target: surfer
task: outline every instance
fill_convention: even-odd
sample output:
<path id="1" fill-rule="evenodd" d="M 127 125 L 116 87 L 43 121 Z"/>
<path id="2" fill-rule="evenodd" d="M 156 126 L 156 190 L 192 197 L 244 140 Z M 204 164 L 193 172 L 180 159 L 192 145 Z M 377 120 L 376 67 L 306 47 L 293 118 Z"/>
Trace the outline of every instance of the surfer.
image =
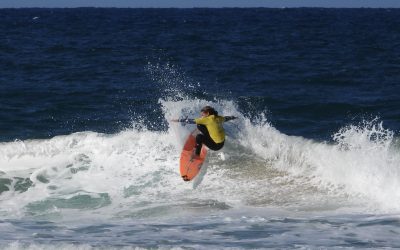
<path id="1" fill-rule="evenodd" d="M 220 150 L 224 146 L 225 136 L 225 132 L 222 123 L 238 118 L 234 116 L 219 116 L 217 111 L 213 107 L 209 106 L 206 106 L 201 109 L 201 117 L 194 119 L 190 119 L 186 118 L 182 119 L 173 119 L 172 122 L 178 122 L 192 124 L 197 124 L 197 127 L 200 132 L 196 137 L 196 145 L 192 157 L 199 157 L 203 143 L 210 149 L 215 151 Z"/>

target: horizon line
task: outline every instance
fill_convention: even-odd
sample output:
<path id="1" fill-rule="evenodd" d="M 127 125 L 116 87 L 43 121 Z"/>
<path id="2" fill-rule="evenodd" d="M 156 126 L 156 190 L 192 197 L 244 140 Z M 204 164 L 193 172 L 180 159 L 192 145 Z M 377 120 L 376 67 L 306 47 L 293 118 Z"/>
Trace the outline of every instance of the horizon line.
<path id="1" fill-rule="evenodd" d="M 282 6 L 284 7 L 269 7 L 261 6 L 257 7 L 257 6 L 248 7 L 244 6 L 240 7 L 225 6 L 215 7 L 179 7 L 175 6 L 169 7 L 123 7 L 119 6 L 115 7 L 109 6 L 77 6 L 69 7 L 64 7 L 0 7 L 0 9 L 74 9 L 85 8 L 90 9 L 88 8 L 99 9 L 261 9 L 318 9 L 399 9 L 400 7 L 373 7 L 369 6 L 351 7 L 336 7 L 308 6 L 288 7 Z"/>

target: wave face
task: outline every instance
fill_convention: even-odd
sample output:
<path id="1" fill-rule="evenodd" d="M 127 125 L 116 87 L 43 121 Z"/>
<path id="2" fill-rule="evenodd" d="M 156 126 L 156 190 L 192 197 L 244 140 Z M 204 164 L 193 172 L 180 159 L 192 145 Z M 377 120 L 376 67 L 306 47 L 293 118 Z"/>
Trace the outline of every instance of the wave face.
<path id="1" fill-rule="evenodd" d="M 335 143 L 319 142 L 301 137 L 285 135 L 269 124 L 265 117 L 253 122 L 238 111 L 234 103 L 229 100 L 212 103 L 222 114 L 237 115 L 239 120 L 225 124 L 228 136 L 225 148 L 219 152 L 211 152 L 206 163 L 207 170 L 200 185 L 194 186 L 181 180 L 178 169 L 179 155 L 185 138 L 193 126 L 184 127 L 170 122 L 168 131 L 151 131 L 138 124 L 117 134 L 104 134 L 92 132 L 81 132 L 49 139 L 7 142 L 0 144 L 0 162 L 2 169 L 0 182 L 1 202 L 0 215 L 4 218 L 36 217 L 59 218 L 74 216 L 104 216 L 114 218 L 132 217 L 137 218 L 172 216 L 178 209 L 182 212 L 193 209 L 222 210 L 244 206 L 274 208 L 282 208 L 299 211 L 319 210 L 326 211 L 357 208 L 363 211 L 400 211 L 399 196 L 400 191 L 399 170 L 400 158 L 392 131 L 384 129 L 379 121 L 373 121 L 357 126 L 344 127 L 333 136 Z M 198 98 L 178 101 L 160 100 L 166 120 L 183 115 L 194 115 L 201 107 L 210 102 Z"/>
<path id="2" fill-rule="evenodd" d="M 205 249 L 238 248 L 260 249 L 269 248 L 399 248 L 400 180 L 399 176 L 400 84 L 399 9 L 115 9 L 79 8 L 75 9 L 0 9 L 0 248 L 76 249 L 163 248 Z M 197 117 L 203 105 L 213 105 L 222 115 L 234 115 L 240 118 L 225 124 L 227 139 L 223 150 L 209 153 L 199 178 L 190 183 L 182 181 L 178 169 L 179 155 L 186 136 L 194 127 L 169 122 L 173 117 Z"/>

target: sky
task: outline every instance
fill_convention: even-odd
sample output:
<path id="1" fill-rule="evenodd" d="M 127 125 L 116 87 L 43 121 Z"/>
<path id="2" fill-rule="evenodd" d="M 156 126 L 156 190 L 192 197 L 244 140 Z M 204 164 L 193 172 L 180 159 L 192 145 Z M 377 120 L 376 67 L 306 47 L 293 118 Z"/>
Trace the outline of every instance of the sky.
<path id="1" fill-rule="evenodd" d="M 136 8 L 144 7 L 157 8 L 169 8 L 173 7 L 180 8 L 207 7 L 211 8 L 228 7 L 269 7 L 273 8 L 294 7 L 316 7 L 355 8 L 359 7 L 376 8 L 400 8 L 400 0 L 0 0 L 0 8 L 13 8 L 36 7 L 60 8 L 67 7 L 71 8 L 76 7 L 114 7 L 123 8 L 127 7 Z"/>

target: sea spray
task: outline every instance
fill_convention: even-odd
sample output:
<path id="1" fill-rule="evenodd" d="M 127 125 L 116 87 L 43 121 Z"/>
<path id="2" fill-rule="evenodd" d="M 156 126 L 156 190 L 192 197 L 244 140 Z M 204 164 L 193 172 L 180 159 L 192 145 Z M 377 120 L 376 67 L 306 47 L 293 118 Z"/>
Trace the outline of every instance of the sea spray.
<path id="1" fill-rule="evenodd" d="M 400 190 L 399 172 L 400 158 L 398 151 L 393 148 L 393 132 L 384 128 L 382 123 L 377 120 L 365 122 L 358 126 L 352 125 L 343 128 L 333 136 L 333 143 L 315 141 L 299 137 L 283 135 L 266 121 L 259 124 L 251 125 L 250 121 L 246 121 L 241 139 L 241 143 L 263 158 L 275 168 L 286 171 L 300 180 L 306 180 L 305 186 L 313 185 L 322 192 L 324 191 L 345 197 L 352 197 L 360 202 L 369 204 L 367 209 L 387 211 L 394 209 L 399 210 L 400 206 L 398 194 Z"/>
<path id="2" fill-rule="evenodd" d="M 269 123 L 265 115 L 258 119 L 250 119 L 240 112 L 234 102 L 221 100 L 214 102 L 199 99 L 178 101 L 159 100 L 169 126 L 167 131 L 149 131 L 142 125 L 114 134 L 83 132 L 46 139 L 9 142 L 0 144 L 1 176 L 4 189 L 0 196 L 2 205 L 0 215 L 7 217 L 40 216 L 64 219 L 72 215 L 90 217 L 94 211 L 106 217 L 134 218 L 174 216 L 177 206 L 187 212 L 191 204 L 208 204 L 212 200 L 221 209 L 246 206 L 276 207 L 299 210 L 328 210 L 343 207 L 352 207 L 378 210 L 399 209 L 396 201 L 399 185 L 397 168 L 399 161 L 398 153 L 391 148 L 393 134 L 378 123 L 373 126 L 350 126 L 339 131 L 332 142 L 320 142 L 300 137 L 285 135 Z M 225 147 L 219 152 L 224 154 L 223 158 L 211 151 L 208 157 L 208 171 L 200 185 L 196 189 L 181 180 L 178 169 L 179 155 L 184 137 L 193 129 L 194 125 L 183 126 L 169 121 L 184 114 L 194 118 L 200 108 L 207 104 L 214 105 L 221 115 L 234 115 L 240 118 L 225 124 L 227 137 Z M 205 205 L 199 211 L 205 212 L 216 207 Z"/>
<path id="3" fill-rule="evenodd" d="M 393 147 L 394 137 L 394 132 L 384 128 L 383 123 L 376 119 L 370 121 L 365 121 L 359 125 L 351 125 L 343 128 L 337 133 L 333 137 L 337 144 L 335 148 L 340 154 L 337 158 L 338 163 L 337 168 L 342 170 L 344 174 L 335 178 L 336 181 L 345 185 L 353 193 L 359 193 L 364 195 L 368 198 L 379 203 L 379 208 L 389 211 L 393 209 L 400 210 L 400 152 Z"/>

